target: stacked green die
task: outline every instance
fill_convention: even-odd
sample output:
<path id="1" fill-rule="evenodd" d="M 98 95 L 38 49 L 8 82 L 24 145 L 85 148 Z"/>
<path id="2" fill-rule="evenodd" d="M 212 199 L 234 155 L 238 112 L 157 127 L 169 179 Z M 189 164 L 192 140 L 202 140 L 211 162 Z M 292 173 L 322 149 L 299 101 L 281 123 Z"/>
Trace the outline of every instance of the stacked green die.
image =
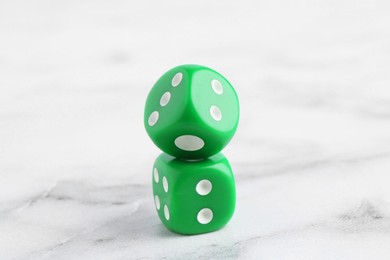
<path id="1" fill-rule="evenodd" d="M 222 75 L 207 67 L 196 65 L 182 65 L 174 68 L 167 72 L 159 79 L 150 92 L 146 102 L 144 120 L 146 131 L 152 140 L 164 153 L 156 159 L 153 169 L 153 189 L 156 209 L 163 224 L 172 231 L 184 234 L 196 234 L 209 232 L 219 229 L 229 221 L 233 214 L 235 207 L 235 186 L 233 174 L 228 161 L 220 152 L 232 138 L 237 128 L 239 116 L 239 105 L 237 96 L 232 86 Z"/>

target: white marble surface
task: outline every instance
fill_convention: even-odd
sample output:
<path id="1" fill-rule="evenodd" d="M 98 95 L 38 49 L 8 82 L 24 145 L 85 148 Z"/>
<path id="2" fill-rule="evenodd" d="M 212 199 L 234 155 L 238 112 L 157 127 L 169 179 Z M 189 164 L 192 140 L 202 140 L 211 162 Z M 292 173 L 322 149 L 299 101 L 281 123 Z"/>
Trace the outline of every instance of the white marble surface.
<path id="1" fill-rule="evenodd" d="M 1 0 L 0 5 L 0 259 L 200 259 L 390 259 L 390 3 L 386 1 L 183 1 L 21 1 Z M 151 86 L 164 71 L 181 63 L 197 63 L 213 67 L 229 78 L 236 88 L 241 101 L 242 114 L 239 131 L 224 153 L 229 159 L 235 171 L 238 196 L 236 212 L 231 222 L 221 231 L 199 236 L 180 236 L 169 232 L 160 223 L 154 210 L 151 192 L 151 165 L 159 153 L 145 133 L 142 122 L 144 100 Z"/>

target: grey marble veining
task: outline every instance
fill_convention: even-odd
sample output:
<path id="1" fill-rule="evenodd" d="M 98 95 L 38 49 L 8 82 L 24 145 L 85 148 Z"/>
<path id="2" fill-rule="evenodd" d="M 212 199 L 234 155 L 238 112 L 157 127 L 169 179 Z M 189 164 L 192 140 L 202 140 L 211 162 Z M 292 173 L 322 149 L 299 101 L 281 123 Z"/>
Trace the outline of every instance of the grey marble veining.
<path id="1" fill-rule="evenodd" d="M 390 4 L 386 1 L 269 1 L 140 1 L 82 1 L 58 2 L 22 1 L 0 1 L 0 259 L 303 259 L 390 259 L 390 45 Z M 148 91 L 160 75 L 172 67 L 184 63 L 197 63 L 212 67 L 226 76 L 236 88 L 241 102 L 241 119 L 237 134 L 224 151 L 234 170 L 237 188 L 237 209 L 231 222 L 219 231 L 197 236 L 180 236 L 165 230 L 156 215 L 151 192 L 151 167 L 159 152 L 149 139 L 143 127 L 143 108 Z"/>

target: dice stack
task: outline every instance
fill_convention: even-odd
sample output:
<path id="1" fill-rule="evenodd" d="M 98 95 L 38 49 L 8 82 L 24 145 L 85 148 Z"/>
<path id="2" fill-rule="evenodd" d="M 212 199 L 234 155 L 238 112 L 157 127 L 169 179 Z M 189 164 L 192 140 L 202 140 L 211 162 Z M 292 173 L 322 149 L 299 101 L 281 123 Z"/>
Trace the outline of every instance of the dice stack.
<path id="1" fill-rule="evenodd" d="M 228 144 L 237 129 L 239 117 L 239 102 L 235 91 L 230 83 L 221 75 L 212 69 L 198 65 L 183 65 L 174 68 L 165 73 L 156 83 L 148 95 L 145 107 L 144 120 L 145 129 L 152 140 L 163 152 L 155 161 L 152 172 L 153 192 L 156 210 L 163 224 L 172 231 L 182 234 L 198 234 L 210 232 L 220 229 L 230 220 L 234 212 L 236 198 L 235 185 L 233 173 L 228 161 L 220 151 Z"/>

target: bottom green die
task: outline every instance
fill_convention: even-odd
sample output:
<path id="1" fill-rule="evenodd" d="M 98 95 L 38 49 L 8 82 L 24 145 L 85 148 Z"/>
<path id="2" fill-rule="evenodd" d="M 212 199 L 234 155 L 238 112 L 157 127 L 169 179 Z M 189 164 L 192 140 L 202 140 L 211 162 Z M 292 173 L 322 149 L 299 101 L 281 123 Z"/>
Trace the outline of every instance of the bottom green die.
<path id="1" fill-rule="evenodd" d="M 166 154 L 162 154 L 156 159 L 153 169 L 153 192 L 156 209 L 162 222 L 168 229 L 181 234 L 200 234 L 214 231 L 224 226 L 231 218 L 234 212 L 236 197 L 234 177 L 232 170 L 227 159 L 221 153 L 207 159 L 199 161 L 183 161 Z"/>

